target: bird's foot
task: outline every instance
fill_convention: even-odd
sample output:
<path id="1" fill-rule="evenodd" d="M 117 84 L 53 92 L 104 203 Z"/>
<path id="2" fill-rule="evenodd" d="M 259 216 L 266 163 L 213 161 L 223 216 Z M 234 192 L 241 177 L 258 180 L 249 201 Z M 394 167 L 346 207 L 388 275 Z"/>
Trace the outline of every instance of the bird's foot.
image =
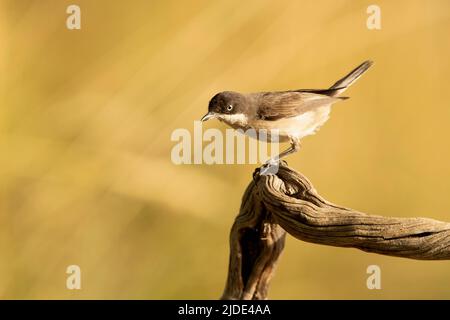
<path id="1" fill-rule="evenodd" d="M 259 173 L 261 175 L 276 175 L 278 171 L 280 163 L 279 164 L 279 160 L 270 159 L 262 166 L 261 167 Z"/>

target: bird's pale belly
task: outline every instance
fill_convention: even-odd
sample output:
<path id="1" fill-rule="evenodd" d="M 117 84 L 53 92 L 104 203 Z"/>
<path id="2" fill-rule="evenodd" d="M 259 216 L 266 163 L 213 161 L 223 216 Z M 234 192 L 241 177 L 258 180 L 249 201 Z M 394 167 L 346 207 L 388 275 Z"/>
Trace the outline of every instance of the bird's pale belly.
<path id="1" fill-rule="evenodd" d="M 278 130 L 279 140 L 280 142 L 284 142 L 288 141 L 292 138 L 300 139 L 309 135 L 313 135 L 329 118 L 331 106 L 324 106 L 295 117 L 285 118 L 273 121 L 259 120 L 249 121 L 248 126 L 257 130 L 257 132 L 262 129 L 266 130 L 269 135 L 268 140 L 271 141 L 270 132 L 272 130 Z M 257 137 L 261 138 L 260 133 Z"/>

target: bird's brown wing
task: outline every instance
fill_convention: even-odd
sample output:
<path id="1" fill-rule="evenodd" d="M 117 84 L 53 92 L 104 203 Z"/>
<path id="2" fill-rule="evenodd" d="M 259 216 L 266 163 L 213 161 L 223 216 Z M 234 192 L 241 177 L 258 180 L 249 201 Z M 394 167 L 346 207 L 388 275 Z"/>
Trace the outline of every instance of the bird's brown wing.
<path id="1" fill-rule="evenodd" d="M 283 118 L 294 117 L 319 107 L 332 104 L 342 99 L 341 97 L 331 97 L 326 95 L 309 92 L 291 91 L 284 92 L 271 92 L 261 93 L 258 100 L 258 106 L 257 117 L 260 119 L 272 121 Z"/>

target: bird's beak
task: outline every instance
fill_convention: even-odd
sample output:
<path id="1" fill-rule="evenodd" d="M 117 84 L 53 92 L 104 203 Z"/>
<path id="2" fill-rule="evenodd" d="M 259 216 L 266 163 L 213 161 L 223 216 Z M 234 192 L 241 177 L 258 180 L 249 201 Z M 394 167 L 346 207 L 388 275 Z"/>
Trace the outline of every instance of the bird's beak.
<path id="1" fill-rule="evenodd" d="M 212 118 L 215 118 L 215 113 L 211 112 L 208 112 L 208 113 L 204 115 L 201 119 L 202 122 L 206 121 Z"/>

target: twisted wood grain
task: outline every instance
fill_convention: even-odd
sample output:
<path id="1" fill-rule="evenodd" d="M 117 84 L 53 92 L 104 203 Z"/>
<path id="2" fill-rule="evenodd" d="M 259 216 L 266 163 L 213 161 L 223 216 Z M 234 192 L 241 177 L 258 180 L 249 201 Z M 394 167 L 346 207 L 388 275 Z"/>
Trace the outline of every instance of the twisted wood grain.
<path id="1" fill-rule="evenodd" d="M 398 218 L 370 215 L 333 204 L 320 196 L 306 177 L 282 163 L 276 175 L 262 176 L 256 171 L 253 180 L 248 187 L 243 198 L 241 208 L 230 233 L 230 253 L 229 272 L 225 289 L 222 299 L 266 299 L 270 280 L 273 275 L 277 261 L 284 247 L 285 231 L 300 240 L 325 245 L 356 248 L 368 252 L 413 259 L 428 260 L 443 260 L 450 259 L 450 223 L 424 218 Z"/>

